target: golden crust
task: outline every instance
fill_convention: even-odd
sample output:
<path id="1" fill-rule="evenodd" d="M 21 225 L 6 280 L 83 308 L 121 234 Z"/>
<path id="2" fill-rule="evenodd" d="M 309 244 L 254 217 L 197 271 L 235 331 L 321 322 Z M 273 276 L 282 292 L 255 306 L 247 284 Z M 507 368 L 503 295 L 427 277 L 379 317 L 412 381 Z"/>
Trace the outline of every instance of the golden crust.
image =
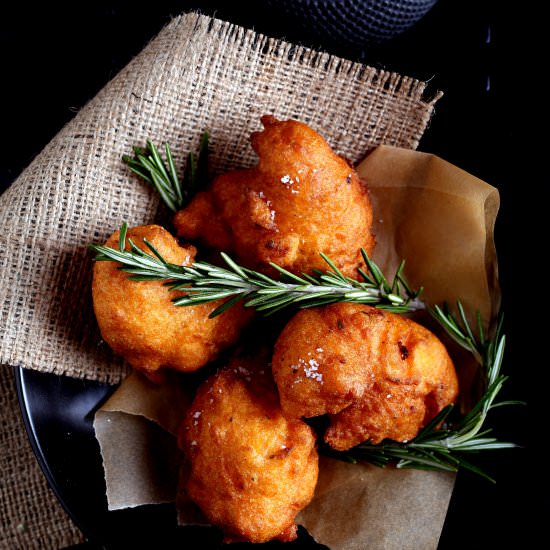
<path id="1" fill-rule="evenodd" d="M 280 121 L 268 115 L 261 119 L 266 130 L 252 134 L 252 145 L 259 156 L 259 164 L 252 169 L 229 172 L 218 177 L 207 191 L 198 194 L 189 206 L 175 215 L 174 223 L 179 236 L 189 239 L 197 239 L 207 245 L 236 255 L 240 261 L 247 266 L 264 272 L 272 272 L 268 262 L 274 262 L 293 272 L 310 271 L 316 268 L 323 269 L 327 267 L 318 253 L 326 253 L 345 274 L 354 277 L 362 263 L 359 248 L 364 247 L 370 255 L 375 241 L 371 233 L 372 209 L 367 190 L 352 167 L 343 159 L 334 153 L 324 139 L 305 124 L 295 121 Z"/>
<path id="2" fill-rule="evenodd" d="M 289 417 L 310 417 L 330 413 L 331 425 L 325 433 L 325 441 L 335 449 L 346 450 L 366 440 L 377 443 L 386 438 L 401 441 L 409 440 L 445 406 L 455 401 L 458 393 L 458 383 L 453 364 L 444 346 L 429 330 L 406 318 L 364 305 L 343 303 L 299 311 L 285 327 L 275 345 L 272 367 L 284 412 Z"/>
<path id="3" fill-rule="evenodd" d="M 273 539 L 288 541 L 296 538 L 295 516 L 312 499 L 318 475 L 318 457 L 315 446 L 315 435 L 308 425 L 297 419 L 287 419 L 283 416 L 266 359 L 240 357 L 234 360 L 224 369 L 208 379 L 200 388 L 181 428 L 179 442 L 188 459 L 188 479 L 185 485 L 185 492 L 201 509 L 211 523 L 223 529 L 227 541 L 265 542 Z"/>
<path id="4" fill-rule="evenodd" d="M 92 291 L 94 310 L 103 338 L 114 351 L 122 356 L 135 368 L 154 378 L 154 373 L 164 366 L 180 371 L 194 371 L 215 358 L 221 350 L 236 342 L 242 328 L 250 318 L 251 312 L 239 306 L 230 309 L 214 319 L 207 319 L 210 313 L 220 302 L 194 306 L 179 307 L 172 304 L 170 299 L 182 293 L 169 292 L 161 281 L 148 281 L 138 282 L 130 280 L 127 273 L 120 271 L 116 262 L 100 261 L 94 264 Z M 152 243 L 168 262 L 189 266 L 194 260 L 196 249 L 191 246 L 180 246 L 174 237 L 159 225 L 148 225 L 130 229 L 127 235 L 140 248 L 145 249 L 143 237 Z M 108 240 L 106 245 L 113 248 L 118 247 L 119 232 L 115 232 Z"/>

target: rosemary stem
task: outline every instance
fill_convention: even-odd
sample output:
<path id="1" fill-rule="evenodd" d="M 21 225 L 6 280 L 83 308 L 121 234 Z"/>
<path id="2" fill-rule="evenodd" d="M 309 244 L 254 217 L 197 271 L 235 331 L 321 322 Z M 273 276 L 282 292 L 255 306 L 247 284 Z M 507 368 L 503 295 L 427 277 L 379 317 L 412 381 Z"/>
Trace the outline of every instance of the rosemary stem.
<path id="1" fill-rule="evenodd" d="M 493 403 L 507 377 L 500 374 L 505 342 L 505 337 L 500 334 L 501 321 L 498 326 L 493 341 L 483 331 L 476 340 L 461 303 L 457 302 L 458 318 L 445 307 L 428 307 L 419 297 L 420 291 L 412 291 L 402 276 L 401 265 L 391 285 L 378 266 L 363 252 L 363 256 L 371 274 L 359 271 L 362 281 L 344 276 L 330 259 L 322 255 L 330 269 L 326 271 L 317 270 L 312 274 L 297 275 L 273 264 L 279 275 L 279 280 L 239 265 L 226 254 L 222 253 L 226 268 L 198 261 L 190 266 L 173 265 L 164 259 L 150 242 L 143 240 L 148 251 L 140 248 L 126 236 L 127 228 L 126 223 L 121 229 L 118 249 L 93 245 L 89 247 L 96 252 L 96 261 L 113 261 L 134 280 L 151 280 L 164 281 L 169 290 L 183 292 L 172 300 L 176 306 L 189 306 L 223 300 L 209 315 L 214 318 L 239 301 L 268 315 L 290 306 L 303 308 L 341 302 L 363 303 L 399 313 L 426 309 L 450 336 L 479 362 L 485 375 L 485 390 L 477 404 L 452 428 L 439 429 L 451 411 L 452 405 L 446 407 L 408 443 L 384 442 L 375 446 L 366 442 L 344 453 L 331 451 L 330 455 L 350 461 L 361 459 L 383 466 L 393 461 L 398 468 L 413 468 L 453 471 L 463 467 L 493 481 L 465 458 L 466 454 L 485 450 L 511 448 L 513 444 L 487 437 L 491 430 L 484 427 L 487 415 L 493 407 L 511 402 Z"/>

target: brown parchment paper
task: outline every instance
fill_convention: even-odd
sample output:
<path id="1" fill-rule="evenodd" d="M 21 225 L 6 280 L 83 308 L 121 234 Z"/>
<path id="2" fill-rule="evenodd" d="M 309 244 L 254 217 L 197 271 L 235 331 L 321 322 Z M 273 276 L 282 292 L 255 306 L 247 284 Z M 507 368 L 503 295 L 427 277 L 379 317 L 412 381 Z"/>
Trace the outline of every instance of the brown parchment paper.
<path id="1" fill-rule="evenodd" d="M 453 302 L 459 297 L 469 312 L 479 308 L 487 325 L 495 318 L 500 300 L 493 230 L 499 205 L 499 195 L 495 188 L 435 156 L 388 146 L 379 146 L 357 167 L 361 177 L 368 183 L 375 210 L 377 246 L 374 257 L 387 275 L 395 271 L 402 257 L 407 260 L 406 275 L 413 286 L 425 285 L 424 299 L 429 303 Z M 379 469 L 370 465 L 354 465 L 322 457 L 319 480 L 313 502 L 296 519 L 317 541 L 334 550 L 428 550 L 437 548 L 455 478 L 453 474 L 411 470 Z M 94 424 L 103 454 L 109 505 L 111 509 L 174 499 L 178 474 L 172 469 L 170 477 L 153 479 L 152 474 L 167 457 L 156 456 L 152 465 L 142 456 L 151 450 L 150 439 L 160 426 L 173 433 L 192 395 L 192 390 L 163 386 L 154 388 L 140 375 L 132 374 L 96 416 Z M 461 392 L 468 394 L 471 375 L 463 376 L 471 367 L 466 357 L 450 347 L 461 381 Z M 180 506 L 179 523 L 201 523 L 192 507 Z M 142 420 L 136 422 L 127 419 L 136 416 Z M 177 454 L 175 439 L 172 450 Z M 143 479 L 152 484 L 144 487 Z"/>
<path id="2" fill-rule="evenodd" d="M 374 260 L 384 268 L 386 275 L 394 273 L 402 259 L 406 259 L 405 275 L 414 288 L 424 287 L 423 299 L 431 304 L 440 304 L 446 301 L 453 305 L 459 298 L 474 323 L 476 310 L 480 310 L 485 326 L 489 326 L 497 315 L 500 304 L 497 259 L 493 233 L 500 202 L 497 189 L 457 167 L 434 155 L 388 146 L 379 146 L 358 165 L 358 173 L 369 187 L 374 211 L 374 227 L 377 243 L 373 256 Z"/>
<path id="3" fill-rule="evenodd" d="M 177 490 L 178 475 L 181 458 L 176 439 L 177 429 L 185 411 L 191 403 L 193 394 L 174 376 L 169 376 L 163 385 L 154 384 L 139 373 L 133 372 L 125 380 L 118 389 L 94 416 L 94 429 L 99 442 L 104 464 L 107 497 L 109 510 L 133 507 L 146 503 L 174 502 Z"/>
<path id="4" fill-rule="evenodd" d="M 416 470 L 381 469 L 367 464 L 351 464 L 325 457 L 320 457 L 320 474 L 313 502 L 297 516 L 297 523 L 303 525 L 316 540 L 334 550 L 431 550 L 437 547 L 454 483 L 455 475 L 442 472 L 427 472 Z"/>

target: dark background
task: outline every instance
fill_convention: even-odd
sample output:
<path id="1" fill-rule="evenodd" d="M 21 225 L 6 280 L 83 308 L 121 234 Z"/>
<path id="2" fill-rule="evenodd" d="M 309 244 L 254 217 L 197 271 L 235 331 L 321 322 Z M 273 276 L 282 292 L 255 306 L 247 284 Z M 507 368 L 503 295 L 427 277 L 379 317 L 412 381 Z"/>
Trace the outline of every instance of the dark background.
<path id="1" fill-rule="evenodd" d="M 543 263 L 542 223 L 536 223 L 536 212 L 545 200 L 533 200 L 532 190 L 542 193 L 547 181 L 533 131 L 546 128 L 546 110 L 536 90 L 542 85 L 536 72 L 540 58 L 533 39 L 539 36 L 537 21 L 542 17 L 526 3 L 442 0 L 415 26 L 396 38 L 377 46 L 339 41 L 305 30 L 300 21 L 258 0 L 253 7 L 237 2 L 157 2 L 140 7 L 114 3 L 75 3 L 70 9 L 45 4 L 35 9 L 23 4 L 4 8 L 0 20 L 0 41 L 2 56 L 0 87 L 2 158 L 0 165 L 0 189 L 7 187 L 62 126 L 174 16 L 192 6 L 267 34 L 430 81 L 431 89 L 445 91 L 419 149 L 437 154 L 500 189 L 502 205 L 496 228 L 506 333 L 508 338 L 504 370 L 510 377 L 502 393 L 505 399 L 522 399 L 528 405 L 499 409 L 490 416 L 498 437 L 521 444 L 521 449 L 493 452 L 475 459 L 498 482 L 495 486 L 466 472 L 460 472 L 439 548 L 511 548 L 521 544 L 527 548 L 541 527 L 543 501 L 548 513 L 547 474 L 543 450 L 534 451 L 545 444 L 546 417 L 543 413 L 535 414 L 535 387 L 544 389 L 547 367 L 545 334 L 536 335 L 546 316 L 544 273 L 526 272 L 526 263 Z"/>

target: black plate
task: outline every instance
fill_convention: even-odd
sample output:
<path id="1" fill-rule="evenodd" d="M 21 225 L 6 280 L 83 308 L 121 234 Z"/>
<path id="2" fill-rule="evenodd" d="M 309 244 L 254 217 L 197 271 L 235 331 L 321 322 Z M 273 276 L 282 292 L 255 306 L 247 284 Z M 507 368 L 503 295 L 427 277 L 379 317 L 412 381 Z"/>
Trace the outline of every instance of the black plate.
<path id="1" fill-rule="evenodd" d="M 540 367 L 540 356 L 526 358 L 527 350 L 541 351 L 525 316 L 525 275 L 515 253 L 519 248 L 523 258 L 528 256 L 517 244 L 517 218 L 534 207 L 520 188 L 528 182 L 543 181 L 541 169 L 534 177 L 521 162 L 520 145 L 533 132 L 526 132 L 519 122 L 524 116 L 520 92 L 526 80 L 512 75 L 509 67 L 519 67 L 534 54 L 525 47 L 534 29 L 522 16 L 531 12 L 514 3 L 468 0 L 453 2 L 440 0 L 420 23 L 389 44 L 360 51 L 330 44 L 330 52 L 430 81 L 430 90 L 445 90 L 419 148 L 433 152 L 499 188 L 503 205 L 496 228 L 508 341 L 504 371 L 511 376 L 502 398 L 525 400 L 532 390 L 532 367 Z M 10 137 L 0 169 L 0 186 L 5 187 L 74 113 L 69 107 L 83 105 L 155 35 L 171 16 L 194 4 L 208 12 L 214 6 L 218 16 L 272 35 L 318 47 L 320 38 L 304 35 L 303 27 L 289 22 L 287 14 L 264 16 L 264 3 L 248 3 L 240 14 L 235 2 L 203 2 L 158 3 L 142 10 L 115 4 L 109 9 L 86 3 L 73 5 L 70 24 L 64 22 L 65 9 L 49 4 L 30 11 L 25 3 L 10 3 L 13 12 L 0 21 L 1 36 L 10 55 L 5 58 L 11 85 L 0 87 L 4 134 Z M 92 428 L 92 412 L 115 389 L 110 386 L 16 369 L 19 397 L 29 436 L 43 471 L 66 510 L 90 541 L 108 548 L 141 548 L 150 540 L 159 548 L 219 548 L 220 536 L 215 530 L 176 529 L 174 508 L 164 505 L 107 513 L 101 459 Z M 527 476 L 538 470 L 531 463 L 541 464 L 541 456 L 531 457 L 523 450 L 495 452 L 474 460 L 499 481 L 496 486 L 463 471 L 459 474 L 438 549 L 536 547 L 526 543 L 534 534 L 535 500 L 526 494 L 536 483 Z M 498 409 L 491 418 L 498 437 L 527 445 L 526 425 L 540 426 L 542 417 L 529 421 L 525 408 Z M 510 254 L 504 254 L 506 244 L 513 243 Z M 37 55 L 26 55 L 30 45 Z"/>

